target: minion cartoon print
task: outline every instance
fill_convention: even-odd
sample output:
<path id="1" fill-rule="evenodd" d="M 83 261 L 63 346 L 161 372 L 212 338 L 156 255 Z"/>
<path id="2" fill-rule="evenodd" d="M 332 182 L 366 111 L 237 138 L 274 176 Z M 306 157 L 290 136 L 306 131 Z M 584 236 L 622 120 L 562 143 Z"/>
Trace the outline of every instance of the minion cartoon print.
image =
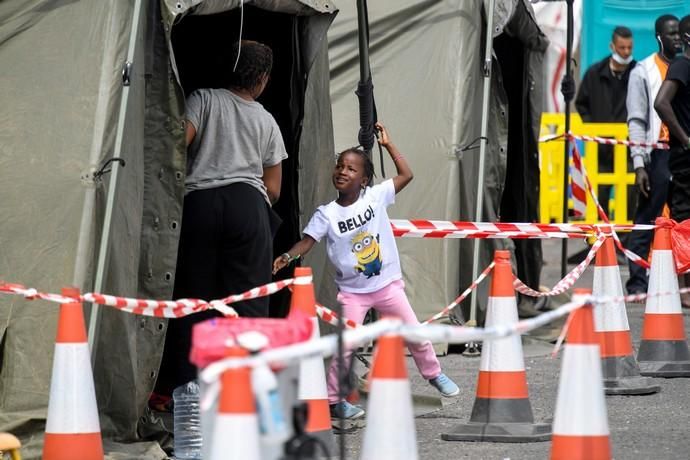
<path id="1" fill-rule="evenodd" d="M 359 231 L 352 239 L 352 251 L 355 255 L 357 262 L 354 268 L 358 272 L 369 278 L 380 275 L 382 264 L 379 242 L 379 234 L 375 237 L 366 231 Z"/>

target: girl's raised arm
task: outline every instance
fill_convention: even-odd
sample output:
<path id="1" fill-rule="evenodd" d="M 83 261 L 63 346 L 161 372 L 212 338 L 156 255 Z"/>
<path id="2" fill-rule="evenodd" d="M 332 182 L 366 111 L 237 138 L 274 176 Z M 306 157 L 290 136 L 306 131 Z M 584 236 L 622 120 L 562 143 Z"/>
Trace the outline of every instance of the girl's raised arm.
<path id="1" fill-rule="evenodd" d="M 396 167 L 397 175 L 393 178 L 394 188 L 396 194 L 404 188 L 406 187 L 413 178 L 413 174 L 406 160 L 393 143 L 391 142 L 390 137 L 384 125 L 380 123 L 376 123 L 376 128 L 379 132 L 378 140 L 379 144 L 387 150 Z"/>

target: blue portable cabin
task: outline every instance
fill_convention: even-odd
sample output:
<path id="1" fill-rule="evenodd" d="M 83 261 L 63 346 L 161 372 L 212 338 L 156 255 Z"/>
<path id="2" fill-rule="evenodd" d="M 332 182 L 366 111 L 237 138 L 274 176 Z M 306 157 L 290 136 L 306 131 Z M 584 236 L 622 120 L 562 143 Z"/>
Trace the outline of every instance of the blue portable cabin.
<path id="1" fill-rule="evenodd" d="M 673 14 L 680 19 L 684 16 L 690 14 L 690 0 L 583 0 L 581 47 L 579 71 L 581 77 L 589 66 L 610 54 L 609 44 L 613 30 L 616 26 L 621 25 L 629 27 L 633 33 L 633 55 L 636 60 L 640 60 L 658 49 L 654 34 L 654 21 L 663 14 Z"/>

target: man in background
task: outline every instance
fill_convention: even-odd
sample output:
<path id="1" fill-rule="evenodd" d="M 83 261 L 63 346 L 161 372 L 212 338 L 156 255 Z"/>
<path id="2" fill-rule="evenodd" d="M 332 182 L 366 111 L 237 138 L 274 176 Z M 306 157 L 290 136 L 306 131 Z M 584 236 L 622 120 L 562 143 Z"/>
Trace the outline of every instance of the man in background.
<path id="1" fill-rule="evenodd" d="M 632 53 L 633 47 L 633 39 L 631 30 L 623 26 L 618 26 L 613 31 L 612 40 L 610 44 L 611 54 L 602 60 L 589 67 L 582 80 L 575 101 L 576 109 L 584 122 L 602 123 L 617 122 L 623 123 L 627 121 L 626 99 L 629 76 L 636 63 L 633 59 Z M 598 168 L 600 172 L 613 172 L 613 146 L 599 145 Z M 597 192 L 604 212 L 608 215 L 608 203 L 612 185 L 600 185 Z"/>
<path id="2" fill-rule="evenodd" d="M 684 52 L 676 57 L 669 66 L 665 80 L 662 84 L 654 104 L 655 109 L 664 124 L 668 127 L 670 140 L 669 165 L 671 179 L 668 203 L 672 218 L 679 222 L 690 218 L 690 14 L 681 20 L 679 26 Z M 690 307 L 689 296 L 685 294 L 680 296 L 684 307 Z M 690 275 L 681 276 L 681 285 L 690 286 Z"/>
<path id="3" fill-rule="evenodd" d="M 629 140 L 647 143 L 668 142 L 669 138 L 668 130 L 654 109 L 654 101 L 665 78 L 669 64 L 678 52 L 682 51 L 678 18 L 672 15 L 662 15 L 655 21 L 655 33 L 659 51 L 652 54 L 643 60 L 631 71 L 629 79 L 626 104 L 628 117 Z M 631 147 L 630 151 L 635 172 L 635 183 L 639 192 L 638 200 L 633 221 L 637 224 L 650 224 L 660 215 L 667 198 L 670 175 L 668 164 L 669 150 L 653 149 L 646 147 Z M 626 284 L 628 294 L 647 293 L 648 277 L 645 269 L 628 260 L 630 276 Z M 650 247 L 652 232 L 638 231 L 631 233 L 628 239 L 628 248 L 646 259 Z"/>

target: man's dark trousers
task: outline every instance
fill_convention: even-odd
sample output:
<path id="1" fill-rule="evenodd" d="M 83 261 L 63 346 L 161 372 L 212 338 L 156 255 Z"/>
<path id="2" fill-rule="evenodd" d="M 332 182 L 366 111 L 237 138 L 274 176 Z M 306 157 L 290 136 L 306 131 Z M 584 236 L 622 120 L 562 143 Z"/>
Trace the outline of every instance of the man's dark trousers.
<path id="1" fill-rule="evenodd" d="M 648 173 L 651 189 L 647 198 L 640 192 L 634 218 L 634 224 L 653 224 L 656 218 L 661 214 L 663 207 L 667 200 L 670 177 L 670 173 L 668 164 L 669 150 L 652 150 L 650 157 L 650 163 L 644 167 Z M 627 293 L 647 293 L 648 277 L 645 268 L 639 266 L 628 260 L 630 276 L 626 284 Z M 628 239 L 628 249 L 647 259 L 653 235 L 653 231 L 632 231 Z"/>

